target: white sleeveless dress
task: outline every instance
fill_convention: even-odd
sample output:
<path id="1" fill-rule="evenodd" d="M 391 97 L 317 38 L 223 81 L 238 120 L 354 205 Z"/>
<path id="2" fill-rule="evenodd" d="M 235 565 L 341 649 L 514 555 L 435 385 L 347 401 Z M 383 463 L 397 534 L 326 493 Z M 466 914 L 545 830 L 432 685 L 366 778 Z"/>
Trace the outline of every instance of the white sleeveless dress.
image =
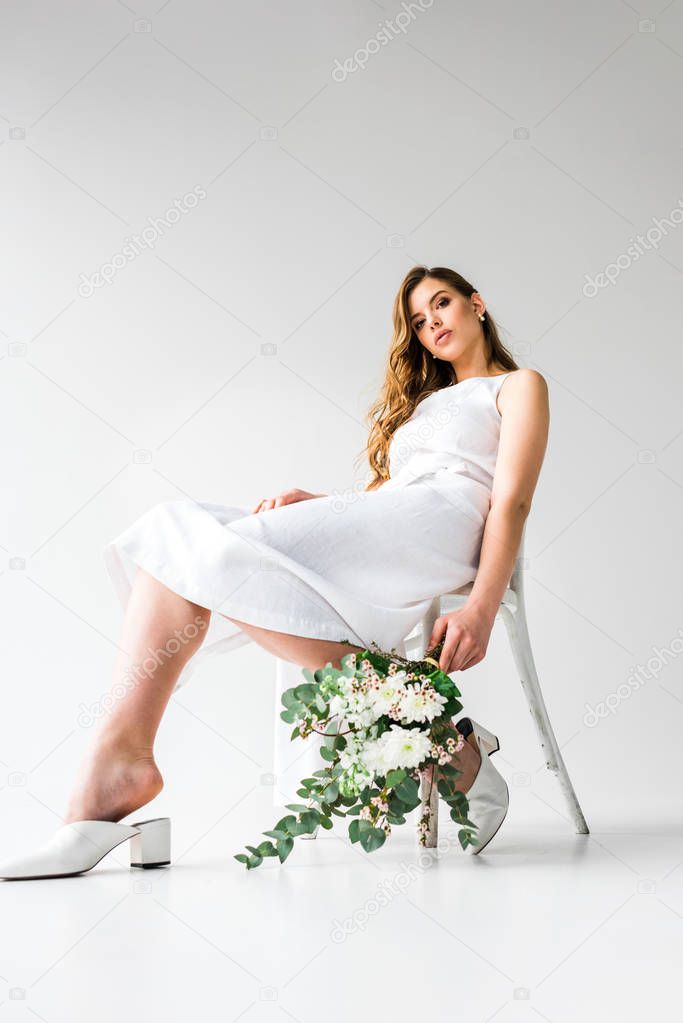
<path id="1" fill-rule="evenodd" d="M 175 688 L 183 686 L 205 657 L 231 650 L 251 641 L 247 634 L 224 616 L 285 633 L 402 651 L 402 640 L 424 616 L 434 596 L 474 580 L 496 462 L 501 417 L 496 404 L 497 394 L 509 372 L 491 377 L 472 377 L 428 395 L 391 439 L 389 480 L 377 490 L 343 492 L 253 514 L 251 508 L 179 499 L 156 504 L 104 547 L 105 564 L 124 610 L 138 565 L 176 592 L 214 612 L 202 646 L 183 669 Z M 302 670 L 277 658 L 280 689 L 288 671 L 294 685 Z"/>

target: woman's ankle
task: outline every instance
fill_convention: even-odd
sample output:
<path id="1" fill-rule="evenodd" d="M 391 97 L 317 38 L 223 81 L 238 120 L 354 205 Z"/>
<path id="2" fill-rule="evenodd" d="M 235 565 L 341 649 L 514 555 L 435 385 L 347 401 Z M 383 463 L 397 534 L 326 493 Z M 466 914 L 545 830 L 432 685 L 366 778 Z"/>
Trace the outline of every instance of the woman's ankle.
<path id="1" fill-rule="evenodd" d="M 70 797 L 65 818 L 66 823 L 82 820 L 105 820 L 118 821 L 153 800 L 163 789 L 163 778 L 152 757 L 125 754 L 109 756 L 101 752 L 88 760 L 84 771 Z"/>
<path id="2" fill-rule="evenodd" d="M 94 739 L 89 751 L 92 758 L 101 756 L 134 761 L 154 761 L 154 743 L 148 736 L 136 735 L 128 729 L 120 729 L 113 727 L 108 727 L 100 732 Z"/>

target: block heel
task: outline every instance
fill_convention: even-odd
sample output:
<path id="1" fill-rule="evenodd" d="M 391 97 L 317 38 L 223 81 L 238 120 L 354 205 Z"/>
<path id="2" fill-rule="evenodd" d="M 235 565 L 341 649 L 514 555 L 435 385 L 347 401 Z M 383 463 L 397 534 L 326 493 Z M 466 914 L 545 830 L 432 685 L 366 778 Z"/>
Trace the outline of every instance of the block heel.
<path id="1" fill-rule="evenodd" d="M 130 866 L 147 869 L 170 865 L 171 859 L 171 822 L 169 817 L 135 822 L 130 826 L 137 829 L 137 833 L 130 838 Z"/>

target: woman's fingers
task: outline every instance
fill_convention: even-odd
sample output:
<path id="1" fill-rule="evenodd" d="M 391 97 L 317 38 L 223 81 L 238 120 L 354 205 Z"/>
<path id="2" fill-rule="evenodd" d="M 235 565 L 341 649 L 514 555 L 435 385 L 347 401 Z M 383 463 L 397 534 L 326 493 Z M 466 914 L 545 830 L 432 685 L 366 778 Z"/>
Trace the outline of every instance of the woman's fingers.
<path id="1" fill-rule="evenodd" d="M 257 505 L 252 514 L 274 508 L 279 508 L 295 502 L 318 496 L 326 496 L 324 495 L 312 495 L 297 488 L 286 491 L 274 498 L 268 499 L 264 499 Z"/>
<path id="2" fill-rule="evenodd" d="M 451 623 L 447 633 L 447 637 L 442 652 L 442 663 L 447 665 L 442 669 L 448 674 L 462 669 L 475 652 L 475 643 L 462 626 Z"/>
<path id="3" fill-rule="evenodd" d="M 473 652 L 462 665 L 459 670 L 463 671 L 468 669 L 480 662 L 483 658 L 478 652 Z"/>
<path id="4" fill-rule="evenodd" d="M 279 507 L 287 503 L 283 497 L 277 497 L 279 498 L 263 499 L 257 506 L 252 513 L 257 513 Z"/>
<path id="5" fill-rule="evenodd" d="M 427 647 L 428 652 L 437 646 L 447 629 L 447 620 L 442 616 L 437 619 L 433 627 L 432 632 Z"/>

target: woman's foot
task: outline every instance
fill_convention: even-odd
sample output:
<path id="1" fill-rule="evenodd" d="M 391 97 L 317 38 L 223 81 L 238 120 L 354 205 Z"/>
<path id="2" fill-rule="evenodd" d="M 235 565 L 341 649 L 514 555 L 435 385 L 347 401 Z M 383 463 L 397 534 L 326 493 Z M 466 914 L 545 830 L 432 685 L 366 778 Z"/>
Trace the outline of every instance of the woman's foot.
<path id="1" fill-rule="evenodd" d="M 64 822 L 69 823 L 84 820 L 103 820 L 117 822 L 149 802 L 162 791 L 164 782 L 156 764 L 151 750 L 137 750 L 117 745 L 100 744 L 87 757 L 80 777 L 70 799 Z"/>
<path id="2" fill-rule="evenodd" d="M 471 732 L 465 739 L 461 751 L 453 754 L 448 762 L 452 766 L 462 772 L 452 786 L 456 791 L 467 792 L 475 781 L 481 762 L 481 758 L 475 734 Z M 420 772 L 430 784 L 433 775 L 434 764 Z M 454 725 L 449 724 L 448 731 L 457 740 L 460 733 Z"/>

